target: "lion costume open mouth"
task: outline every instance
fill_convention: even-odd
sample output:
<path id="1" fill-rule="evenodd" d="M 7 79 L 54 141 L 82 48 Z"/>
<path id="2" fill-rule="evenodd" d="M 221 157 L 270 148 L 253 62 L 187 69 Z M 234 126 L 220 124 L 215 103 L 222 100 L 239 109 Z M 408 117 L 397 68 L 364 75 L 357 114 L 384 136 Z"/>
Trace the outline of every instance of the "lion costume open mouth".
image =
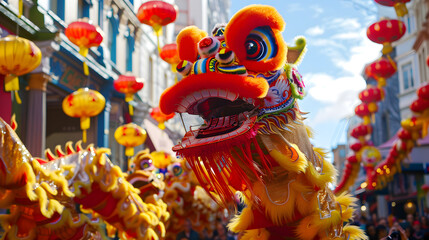
<path id="1" fill-rule="evenodd" d="M 205 124 L 198 129 L 188 131 L 180 144 L 175 146 L 173 150 L 180 152 L 182 149 L 202 147 L 208 144 L 233 141 L 238 137 L 248 132 L 255 124 L 259 111 L 256 99 L 265 96 L 268 90 L 268 82 L 263 78 L 255 78 L 237 75 L 228 75 L 214 72 L 198 75 L 191 75 L 181 81 L 163 95 L 163 101 L 160 103 L 165 112 L 170 110 L 168 106 L 163 107 L 162 103 L 181 100 L 172 110 L 182 113 L 184 112 L 201 116 L 204 120 Z"/>

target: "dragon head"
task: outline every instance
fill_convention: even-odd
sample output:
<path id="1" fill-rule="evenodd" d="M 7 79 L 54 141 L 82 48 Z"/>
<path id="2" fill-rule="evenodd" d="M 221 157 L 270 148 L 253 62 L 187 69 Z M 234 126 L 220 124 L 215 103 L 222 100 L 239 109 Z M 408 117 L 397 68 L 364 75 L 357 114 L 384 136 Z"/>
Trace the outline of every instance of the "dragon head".
<path id="1" fill-rule="evenodd" d="M 160 100 L 160 108 L 166 115 L 173 112 L 200 115 L 204 120 L 204 124 L 198 129 L 188 131 L 180 143 L 172 149 L 187 160 L 206 190 L 214 192 L 226 201 L 233 200 L 235 190 L 251 189 L 252 182 L 259 179 L 263 172 L 268 172 L 280 164 L 267 152 L 276 144 L 271 142 L 268 148 L 259 143 L 265 140 L 255 136 L 273 131 L 273 122 L 278 122 L 277 127 L 286 127 L 290 123 L 300 135 L 304 132 L 306 127 L 293 123 L 299 114 L 295 99 L 302 99 L 304 95 L 304 84 L 296 68 L 305 51 L 306 42 L 302 36 L 295 39 L 295 47 L 287 47 L 282 35 L 285 23 L 280 15 L 273 7 L 260 5 L 251 5 L 237 12 L 227 25 L 216 26 L 211 36 L 194 26 L 183 29 L 177 37 L 179 55 L 182 61 L 176 69 L 185 77 L 175 85 L 164 91 Z M 283 150 L 293 155 L 297 153 L 289 143 L 290 148 Z M 252 159 L 252 154 L 259 155 Z M 302 145 L 312 145 L 306 142 Z"/>

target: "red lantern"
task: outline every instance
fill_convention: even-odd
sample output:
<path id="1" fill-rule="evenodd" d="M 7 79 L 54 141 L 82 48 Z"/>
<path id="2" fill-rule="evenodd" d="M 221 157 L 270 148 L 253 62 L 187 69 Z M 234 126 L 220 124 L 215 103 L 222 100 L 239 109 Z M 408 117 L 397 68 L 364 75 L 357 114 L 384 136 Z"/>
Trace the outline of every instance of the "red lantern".
<path id="1" fill-rule="evenodd" d="M 402 17 L 409 13 L 408 12 L 406 5 L 404 4 L 411 1 L 409 0 L 376 0 L 374 1 L 381 5 L 391 7 L 393 6 L 395 9 L 396 13 L 398 17 Z"/>
<path id="2" fill-rule="evenodd" d="M 390 53 L 393 49 L 391 43 L 400 39 L 406 32 L 406 28 L 405 24 L 401 21 L 394 19 L 385 19 L 387 20 L 382 20 L 371 25 L 367 30 L 367 35 L 370 40 L 376 43 L 383 44 L 382 54 L 386 54 Z"/>
<path id="3" fill-rule="evenodd" d="M 176 68 L 179 63 L 182 60 L 180 60 L 176 43 L 171 43 L 173 44 L 167 44 L 163 46 L 159 54 L 161 58 L 163 60 L 171 65 L 171 71 L 176 75 L 175 79 L 177 83 L 177 77 L 176 72 L 177 74 L 177 70 Z"/>
<path id="4" fill-rule="evenodd" d="M 365 125 L 369 125 L 371 121 L 370 120 L 370 115 L 378 110 L 378 108 L 376 104 L 370 106 L 373 108 L 368 107 L 371 105 L 364 103 L 362 103 L 356 107 L 355 110 L 355 114 L 363 119 Z"/>
<path id="5" fill-rule="evenodd" d="M 384 96 L 384 90 L 381 88 L 375 87 L 370 88 L 366 89 L 359 93 L 359 99 L 363 102 L 368 104 L 370 103 L 377 102 L 383 100 Z"/>
<path id="6" fill-rule="evenodd" d="M 158 39 L 158 49 L 159 47 L 159 36 L 162 35 L 162 26 L 164 26 L 175 21 L 177 16 L 178 12 L 177 6 L 168 3 L 163 1 L 147 1 L 140 6 L 136 15 L 140 22 L 147 25 L 151 26 L 154 30 Z"/>
<path id="7" fill-rule="evenodd" d="M 397 133 L 399 134 L 397 134 L 400 139 L 404 140 L 408 140 L 412 139 L 411 133 L 408 131 L 404 129 L 402 129 Z"/>
<path id="8" fill-rule="evenodd" d="M 356 155 L 352 155 L 348 157 L 347 158 L 347 162 L 350 163 L 354 163 L 358 162 L 358 158 L 357 160 Z"/>
<path id="9" fill-rule="evenodd" d="M 372 133 L 372 127 L 369 125 L 364 125 L 362 124 L 352 129 L 351 136 L 355 138 L 360 140 L 361 143 L 364 143 L 365 141 L 365 136 L 366 136 Z"/>
<path id="10" fill-rule="evenodd" d="M 114 87 L 117 91 L 125 94 L 125 100 L 127 103 L 133 100 L 133 95 L 143 88 L 144 84 L 143 82 L 138 79 L 134 76 L 130 75 L 120 75 L 118 79 L 114 81 Z M 132 105 L 129 104 L 129 111 L 130 115 L 133 115 L 133 109 Z"/>
<path id="11" fill-rule="evenodd" d="M 427 184 L 423 184 L 421 187 L 421 188 L 426 194 L 429 190 L 429 185 Z"/>
<path id="12" fill-rule="evenodd" d="M 103 39 L 101 32 L 101 30 L 93 25 L 83 21 L 78 21 L 70 23 L 65 30 L 65 34 L 69 40 L 80 48 L 79 52 L 82 56 L 86 57 L 88 53 L 89 48 L 94 47 L 98 47 L 101 43 Z M 83 65 L 84 67 L 84 71 L 85 75 L 89 75 L 89 69 L 85 61 Z"/>
<path id="13" fill-rule="evenodd" d="M 365 67 L 365 74 L 370 77 L 372 77 L 378 81 L 378 86 L 381 87 L 385 86 L 386 82 L 386 79 L 391 77 L 396 71 L 397 67 L 395 62 L 389 58 L 381 57 L 375 61 Z"/>
<path id="14" fill-rule="evenodd" d="M 428 84 L 424 86 L 419 88 L 417 92 L 418 97 L 420 98 L 429 100 L 429 84 Z"/>
<path id="15" fill-rule="evenodd" d="M 163 130 L 165 127 L 164 122 L 174 117 L 175 113 L 174 112 L 168 115 L 165 114 L 160 111 L 159 107 L 155 107 L 154 109 L 153 107 L 150 113 L 150 116 L 154 119 L 159 123 L 158 127 Z"/>
<path id="16" fill-rule="evenodd" d="M 410 104 L 410 109 L 415 113 L 419 114 L 419 115 L 423 113 L 425 110 L 429 109 L 429 100 L 428 100 L 421 98 L 416 99 L 418 100 L 413 101 L 411 105 Z"/>
<path id="17" fill-rule="evenodd" d="M 350 146 L 350 150 L 351 148 L 354 152 L 358 152 L 363 146 L 360 142 L 356 142 L 358 143 L 355 143 L 351 145 Z"/>

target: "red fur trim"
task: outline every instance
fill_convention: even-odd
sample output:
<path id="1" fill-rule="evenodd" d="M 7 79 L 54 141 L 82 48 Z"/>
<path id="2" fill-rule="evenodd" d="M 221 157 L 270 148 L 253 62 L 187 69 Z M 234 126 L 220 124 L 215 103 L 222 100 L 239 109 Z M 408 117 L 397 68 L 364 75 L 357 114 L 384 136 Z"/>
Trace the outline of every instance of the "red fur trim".
<path id="1" fill-rule="evenodd" d="M 185 60 L 189 61 L 194 62 L 197 60 L 198 56 L 198 47 L 197 43 L 202 39 L 207 36 L 207 33 L 204 31 L 195 26 L 189 26 L 181 30 L 176 39 L 176 40 L 178 47 L 179 56 L 181 60 Z"/>
<path id="2" fill-rule="evenodd" d="M 269 88 L 267 81 L 263 78 L 256 78 L 211 72 L 204 74 L 191 75 L 183 79 L 176 84 L 164 91 L 160 99 L 160 109 L 165 114 L 170 114 L 176 111 L 177 105 L 185 97 L 194 92 L 206 89 L 220 89 L 233 92 L 238 93 L 240 97 L 251 98 L 262 98 L 266 96 Z"/>
<path id="3" fill-rule="evenodd" d="M 230 189 L 230 185 L 239 190 L 247 189 L 251 192 L 248 198 L 255 196 L 252 188 L 253 184 L 252 181 L 262 181 L 261 176 L 270 171 L 269 166 L 269 158 L 264 154 L 257 141 L 256 136 L 258 128 L 254 127 L 246 133 L 227 141 L 215 143 L 209 145 L 184 149 L 177 153 L 184 158 L 188 162 L 202 186 L 210 195 L 213 199 L 223 206 L 230 209 L 229 207 L 235 208 L 235 191 Z M 258 155 L 261 163 L 254 161 L 255 155 Z M 213 197 L 213 191 L 220 199 Z"/>
<path id="4" fill-rule="evenodd" d="M 240 64 L 244 65 L 246 69 L 257 72 L 266 72 L 280 69 L 285 64 L 287 56 L 287 47 L 282 36 L 282 31 L 284 30 L 285 24 L 284 20 L 274 7 L 261 5 L 250 5 L 236 13 L 229 22 L 225 30 L 225 39 L 228 47 L 233 50 L 240 61 Z M 264 61 L 259 61 L 247 60 L 247 55 L 245 45 L 246 38 L 252 30 L 261 26 L 269 26 L 272 30 L 275 36 L 276 42 L 278 46 L 278 52 L 275 58 Z"/>

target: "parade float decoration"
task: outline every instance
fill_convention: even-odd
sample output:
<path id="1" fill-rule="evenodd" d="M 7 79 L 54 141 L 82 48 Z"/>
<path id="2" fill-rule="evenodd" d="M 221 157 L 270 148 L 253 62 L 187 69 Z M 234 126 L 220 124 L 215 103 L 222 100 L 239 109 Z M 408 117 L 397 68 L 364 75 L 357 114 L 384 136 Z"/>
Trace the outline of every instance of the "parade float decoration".
<path id="1" fill-rule="evenodd" d="M 175 116 L 175 113 L 173 112 L 169 114 L 165 114 L 161 111 L 159 107 L 156 107 L 151 109 L 150 114 L 151 117 L 158 122 L 158 127 L 162 130 L 166 129 L 165 128 L 165 122 L 171 119 Z"/>
<path id="2" fill-rule="evenodd" d="M 82 139 L 85 144 L 87 138 L 87 134 L 86 130 L 90 128 L 90 118 L 95 116 L 102 112 L 105 106 L 105 100 L 104 96 L 97 91 L 86 88 L 81 88 L 76 91 L 70 94 L 63 99 L 62 106 L 63 110 L 68 116 L 73 117 L 80 118 L 80 127 L 83 131 Z"/>
<path id="3" fill-rule="evenodd" d="M 172 71 L 175 75 L 175 82 L 177 82 L 177 66 L 180 62 L 180 59 L 178 54 L 177 45 L 176 43 L 170 43 L 172 44 L 167 44 L 162 47 L 160 52 L 159 54 L 161 58 L 162 59 L 171 65 L 171 69 Z"/>
<path id="4" fill-rule="evenodd" d="M 393 49 L 391 43 L 400 39 L 406 32 L 406 26 L 402 21 L 394 19 L 384 19 L 370 25 L 367 30 L 367 37 L 372 41 L 383 45 L 382 53 L 387 54 L 391 53 Z"/>
<path id="5" fill-rule="evenodd" d="M 406 3 L 412 1 L 410 0 L 375 0 L 375 2 L 381 5 L 390 7 L 394 7 L 395 10 L 398 17 L 403 17 L 408 14 L 408 10 L 406 6 Z"/>
<path id="6" fill-rule="evenodd" d="M 144 203 L 138 195 L 139 191 L 126 181 L 126 176 L 118 166 L 113 165 L 107 157 L 108 149 L 95 149 L 91 147 L 84 149 L 79 146 L 74 150 L 68 145 L 66 155 L 58 147 L 56 152 L 62 153 L 60 157 L 49 153 L 49 160 L 37 159 L 32 157 L 15 133 L 4 121 L 0 119 L 0 192 L 0 208 L 10 209 L 10 214 L 0 215 L 0 220 L 5 229 L 5 239 L 32 239 L 43 236 L 47 239 L 100 239 L 102 231 L 98 220 L 88 218 L 85 214 L 76 214 L 75 207 L 78 203 L 82 211 L 102 219 L 107 225 L 109 230 L 115 229 L 120 239 L 142 239 L 147 240 L 158 239 L 165 235 L 165 228 L 161 220 L 167 218 L 166 206 L 160 201 L 153 203 Z"/>
<path id="7" fill-rule="evenodd" d="M 304 98 L 304 82 L 296 68 L 305 53 L 306 40 L 301 36 L 295 40 L 295 47 L 287 47 L 282 36 L 285 24 L 279 13 L 272 7 L 261 5 L 251 5 L 237 12 L 226 26 L 218 25 L 211 36 L 194 26 L 183 29 L 177 37 L 179 56 L 193 70 L 183 74 L 184 78 L 161 95 L 160 108 L 166 115 L 174 112 L 201 115 L 206 122 L 198 129 L 189 129 L 180 143 L 173 148 L 191 167 L 201 185 L 210 196 L 222 206 L 232 210 L 236 205 L 236 195 L 238 191 L 246 206 L 229 224 L 230 231 L 245 232 L 242 239 L 277 239 L 281 238 L 302 239 L 363 239 L 367 237 L 357 227 L 345 224 L 352 216 L 354 198 L 348 195 L 335 196 L 327 185 L 335 180 L 335 169 L 324 157 L 324 152 L 313 147 L 309 140 L 310 131 L 306 128 L 296 100 Z M 212 51 L 206 51 L 206 46 L 212 46 Z M 226 45 L 215 43 L 225 41 Z"/>
<path id="8" fill-rule="evenodd" d="M 5 81 L 4 90 L 10 92 L 14 92 L 15 98 L 17 103 L 21 104 L 21 100 L 18 93 L 19 89 L 19 81 L 18 76 L 23 75 L 32 71 L 40 64 L 42 55 L 40 50 L 33 42 L 21 37 L 10 35 L 0 39 L 0 50 L 2 54 L 0 58 L 0 74 L 5 75 L 4 83 Z"/>
<path id="9" fill-rule="evenodd" d="M 135 94 L 143 88 L 144 84 L 141 80 L 132 75 L 120 75 L 117 80 L 115 80 L 113 85 L 114 87 L 117 91 L 125 94 L 125 101 L 128 103 L 130 116 L 131 115 L 133 115 L 133 107 L 130 103 L 133 99 L 134 94 Z"/>
<path id="10" fill-rule="evenodd" d="M 146 141 L 147 135 L 146 131 L 144 129 L 137 125 L 133 123 L 129 123 L 118 127 L 115 131 L 114 136 L 117 142 L 122 145 L 125 146 L 125 155 L 129 157 L 133 156 L 134 154 L 134 147 L 141 145 Z"/>
<path id="11" fill-rule="evenodd" d="M 157 43 L 159 52 L 160 51 L 159 38 L 162 34 L 162 27 L 167 25 L 175 21 L 177 17 L 178 11 L 177 6 L 164 1 L 156 1 L 152 0 L 144 3 L 140 6 L 136 15 L 140 22 L 144 24 L 148 25 L 152 27 L 157 37 Z"/>
<path id="12" fill-rule="evenodd" d="M 65 35 L 71 42 L 79 47 L 79 52 L 82 56 L 86 58 L 91 47 L 97 47 L 102 43 L 103 37 L 99 28 L 87 22 L 83 21 L 76 21 L 69 24 L 65 30 Z M 89 72 L 88 65 L 84 59 L 83 64 L 84 74 L 88 76 Z"/>

